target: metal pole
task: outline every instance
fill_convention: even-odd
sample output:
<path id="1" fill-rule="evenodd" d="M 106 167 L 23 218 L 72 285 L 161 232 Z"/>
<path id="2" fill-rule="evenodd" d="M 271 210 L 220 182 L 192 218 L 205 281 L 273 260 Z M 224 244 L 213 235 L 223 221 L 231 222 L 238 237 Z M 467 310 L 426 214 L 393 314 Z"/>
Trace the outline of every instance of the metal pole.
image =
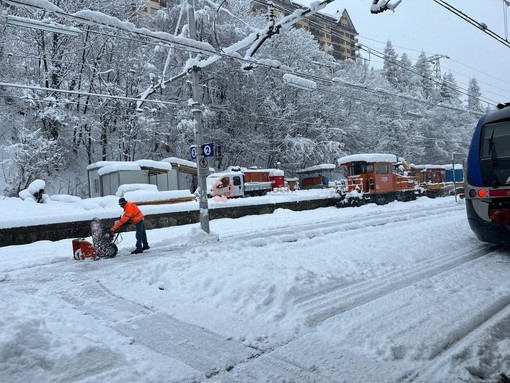
<path id="1" fill-rule="evenodd" d="M 207 185 L 206 178 L 208 174 L 209 167 L 208 162 L 202 151 L 202 145 L 204 144 L 203 133 L 202 109 L 199 101 L 201 98 L 201 91 L 199 81 L 199 67 L 195 66 L 191 69 L 192 85 L 192 95 L 193 99 L 192 110 L 193 116 L 195 120 L 196 134 L 196 147 L 197 153 L 196 157 L 199 199 L 200 219 L 201 229 L 208 234 L 210 234 L 207 192 Z M 188 20 L 190 35 L 190 39 L 196 40 L 196 34 L 194 12 L 193 0 L 188 0 Z"/>
<path id="2" fill-rule="evenodd" d="M 455 168 L 455 154 L 457 153 L 452 153 L 452 175 L 454 190 L 455 198 L 456 203 L 457 201 L 457 190 L 456 185 Z"/>

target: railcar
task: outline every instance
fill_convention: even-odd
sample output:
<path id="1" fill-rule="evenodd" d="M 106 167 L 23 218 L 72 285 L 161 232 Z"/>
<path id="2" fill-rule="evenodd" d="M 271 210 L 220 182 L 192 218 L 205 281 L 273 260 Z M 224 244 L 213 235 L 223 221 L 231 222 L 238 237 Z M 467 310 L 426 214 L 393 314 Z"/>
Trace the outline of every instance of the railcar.
<path id="1" fill-rule="evenodd" d="M 471 229 L 481 241 L 498 244 L 510 245 L 510 103 L 498 105 L 497 109 L 489 112 L 480 118 L 473 133 L 467 160 L 465 183 L 464 187 L 465 191 L 467 218 Z"/>
<path id="2" fill-rule="evenodd" d="M 345 167 L 346 178 L 343 185 L 338 188 L 340 195 L 340 200 L 337 207 L 350 206 L 357 206 L 364 203 L 374 203 L 382 205 L 396 200 L 403 201 L 407 201 L 416 199 L 419 186 L 413 177 L 398 173 L 395 169 L 397 158 L 392 154 L 371 153 L 367 154 L 356 154 L 340 158 L 337 163 L 341 167 Z"/>

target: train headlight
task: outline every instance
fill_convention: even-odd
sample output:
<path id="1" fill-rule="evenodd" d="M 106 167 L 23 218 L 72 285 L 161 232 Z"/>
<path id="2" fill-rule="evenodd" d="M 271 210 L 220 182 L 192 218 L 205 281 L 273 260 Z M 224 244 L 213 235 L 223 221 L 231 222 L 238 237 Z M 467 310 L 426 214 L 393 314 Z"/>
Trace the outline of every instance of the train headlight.
<path id="1" fill-rule="evenodd" d="M 471 198 L 475 198 L 477 194 L 476 191 L 477 190 L 472 189 L 469 191 L 469 195 Z"/>

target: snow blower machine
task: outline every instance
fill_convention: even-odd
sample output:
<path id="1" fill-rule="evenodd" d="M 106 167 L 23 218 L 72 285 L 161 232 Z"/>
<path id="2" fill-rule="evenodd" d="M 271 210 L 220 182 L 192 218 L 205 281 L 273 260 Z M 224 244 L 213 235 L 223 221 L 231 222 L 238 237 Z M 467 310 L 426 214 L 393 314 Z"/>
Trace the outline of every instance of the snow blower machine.
<path id="1" fill-rule="evenodd" d="M 99 218 L 95 218 L 91 221 L 90 226 L 91 234 L 93 243 L 91 243 L 82 238 L 80 239 L 75 239 L 72 241 L 73 249 L 73 258 L 76 260 L 82 260 L 89 258 L 95 260 L 99 258 L 112 258 L 116 256 L 118 251 L 117 243 L 118 241 L 119 233 L 112 233 L 109 228 L 104 226 Z"/>

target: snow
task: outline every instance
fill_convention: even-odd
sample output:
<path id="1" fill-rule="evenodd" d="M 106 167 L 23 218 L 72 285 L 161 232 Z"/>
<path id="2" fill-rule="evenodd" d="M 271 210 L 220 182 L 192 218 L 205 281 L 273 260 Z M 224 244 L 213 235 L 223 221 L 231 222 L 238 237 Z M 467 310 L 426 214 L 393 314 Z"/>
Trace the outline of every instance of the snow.
<path id="1" fill-rule="evenodd" d="M 26 189 L 21 190 L 18 194 L 21 199 L 25 201 L 33 202 L 37 202 L 35 197 L 36 193 L 41 192 L 39 191 L 44 191 L 45 187 L 45 181 L 40 179 L 36 179 L 30 183 Z M 50 197 L 44 193 L 41 195 L 42 201 L 47 202 Z"/>
<path id="2" fill-rule="evenodd" d="M 284 82 L 294 87 L 305 90 L 309 90 L 309 91 L 317 89 L 317 85 L 314 81 L 306 79 L 290 74 L 284 74 L 283 77 Z"/>
<path id="3" fill-rule="evenodd" d="M 191 194 L 189 190 L 182 190 L 162 191 L 148 192 L 144 190 L 136 190 L 138 191 L 125 192 L 124 197 L 128 200 L 136 203 L 149 202 L 159 202 L 172 200 L 182 198 L 194 198 L 194 194 Z"/>
<path id="4" fill-rule="evenodd" d="M 126 193 L 140 190 L 144 192 L 144 193 L 149 192 L 157 192 L 158 190 L 157 185 L 147 184 L 137 183 L 133 183 L 135 184 L 124 184 L 119 186 L 117 190 L 116 195 L 119 197 L 123 197 Z"/>
<path id="5" fill-rule="evenodd" d="M 311 166 L 300 170 L 295 171 L 297 172 L 295 173 L 305 173 L 323 170 L 332 170 L 336 169 L 336 168 L 335 164 L 320 164 L 318 165 Z"/>
<path id="6" fill-rule="evenodd" d="M 393 163 L 398 162 L 396 156 L 392 154 L 372 153 L 363 153 L 359 154 L 355 154 L 346 156 L 341 158 L 337 160 L 338 165 L 346 164 L 346 163 L 358 161 L 371 162 L 391 162 Z"/>
<path id="7" fill-rule="evenodd" d="M 169 162 L 170 164 L 181 165 L 190 167 L 195 168 L 197 167 L 196 162 L 194 162 L 175 157 L 168 157 L 161 160 L 163 162 Z"/>
<path id="8" fill-rule="evenodd" d="M 151 249 L 138 256 L 129 254 L 134 246 L 134 232 L 123 233 L 116 259 L 73 261 L 71 239 L 0 248 L 0 327 L 0 375 L 5 382 L 258 382 L 502 382 L 501 374 L 510 375 L 510 259 L 507 251 L 479 242 L 468 227 L 464 203 L 451 197 L 431 199 L 423 197 L 415 201 L 339 209 L 333 207 L 300 212 L 280 209 L 271 214 L 210 221 L 210 236 L 201 231 L 199 223 L 147 231 Z M 11 225 L 24 220 L 53 222 L 97 216 L 118 216 L 121 212 L 115 196 L 86 200 L 51 195 L 49 203 L 29 204 L 17 198 L 0 198 L 0 210 L 8 212 Z M 329 197 L 330 189 L 281 193 L 216 203 L 210 199 L 209 208 Z M 140 206 L 147 215 L 180 209 L 178 205 Z M 181 205 L 198 207 L 195 201 Z"/>
<path id="9" fill-rule="evenodd" d="M 168 161 L 158 161 L 150 160 L 142 159 L 144 160 L 130 161 L 102 161 L 90 164 L 87 167 L 88 170 L 94 169 L 98 169 L 98 175 L 104 175 L 120 171 L 137 171 L 143 168 L 151 168 L 169 171 L 173 169 L 171 165 Z"/>

